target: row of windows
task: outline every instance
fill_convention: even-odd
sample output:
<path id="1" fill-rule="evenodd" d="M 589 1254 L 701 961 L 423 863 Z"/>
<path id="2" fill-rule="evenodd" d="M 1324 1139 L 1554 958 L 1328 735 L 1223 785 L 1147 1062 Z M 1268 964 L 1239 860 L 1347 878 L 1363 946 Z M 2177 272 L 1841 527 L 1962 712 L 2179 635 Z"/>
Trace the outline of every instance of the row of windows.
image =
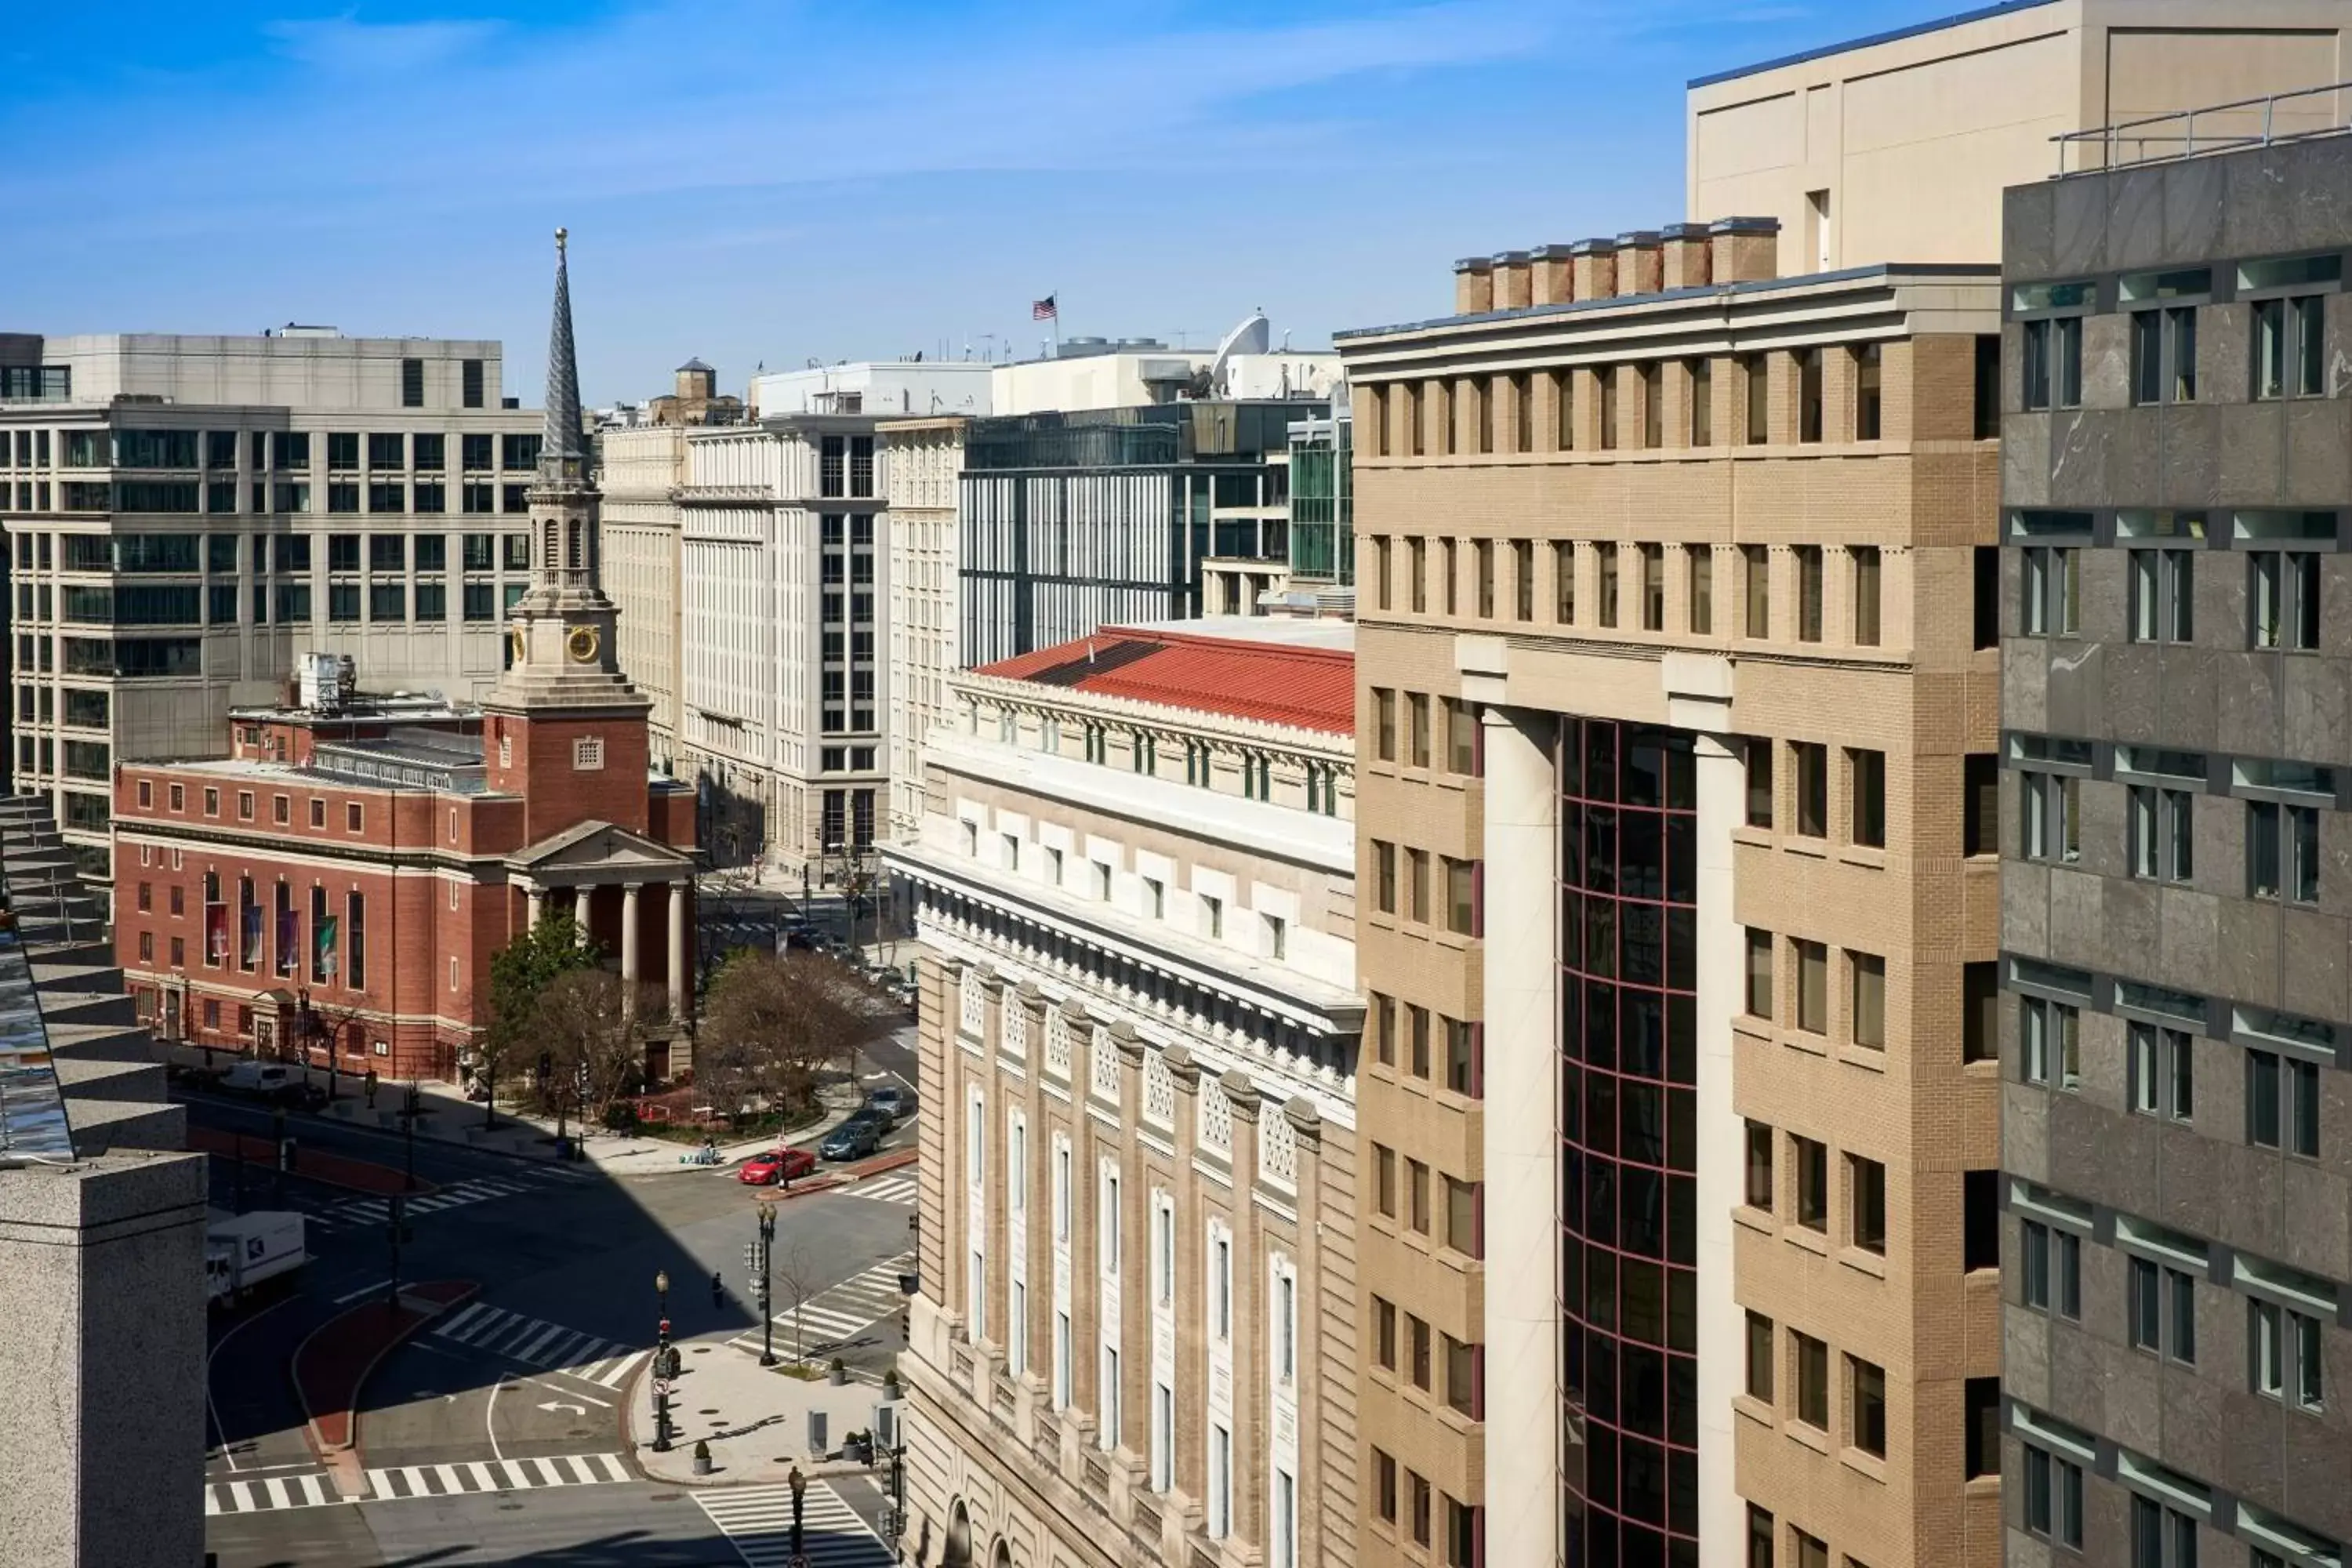
<path id="1" fill-rule="evenodd" d="M 1480 936 L 1480 862 L 1375 839 L 1370 842 L 1375 910 L 1422 924 L 1439 923 L 1448 931 L 1465 936 Z M 1443 900 L 1442 908 L 1432 907 L 1433 862 Z"/>
<path id="2" fill-rule="evenodd" d="M 138 574 L 236 574 L 243 561 L 254 573 L 308 574 L 313 569 L 315 539 L 323 538 L 329 572 L 359 572 L 364 552 L 367 567 L 379 571 L 404 571 L 412 557 L 418 571 L 440 571 L 448 567 L 450 534 L 398 532 L 310 534 L 169 533 L 103 534 L 16 532 L 15 560 L 19 572 L 52 571 Z M 530 569 L 531 536 L 527 532 L 457 534 L 459 566 L 467 572 L 489 572 L 501 563 L 511 572 Z"/>
<path id="3" fill-rule="evenodd" d="M 1376 1293 L 1371 1299 L 1373 1364 L 1404 1385 L 1443 1401 L 1447 1408 L 1475 1420 L 1482 1418 L 1483 1346 L 1459 1341 L 1436 1330 L 1424 1319 Z"/>
<path id="4" fill-rule="evenodd" d="M 351 890 L 341 902 L 341 910 L 325 888 L 314 885 L 309 891 L 309 937 L 306 944 L 294 889 L 283 880 L 275 884 L 275 911 L 263 903 L 252 878 L 239 878 L 234 912 L 225 899 L 218 872 L 206 871 L 203 887 L 201 965 L 257 973 L 266 969 L 282 978 L 302 977 L 307 952 L 307 981 L 317 985 L 341 984 L 352 992 L 364 992 L 368 985 L 367 901 L 364 894 Z M 168 936 L 168 965 L 176 970 L 186 968 L 186 937 Z M 136 947 L 141 963 L 156 963 L 156 931 L 141 931 Z M 185 918 L 184 888 L 177 882 L 168 885 L 170 915 Z M 152 885 L 139 883 L 139 910 L 152 912 Z"/>
<path id="5" fill-rule="evenodd" d="M 1483 1185 L 1434 1172 L 1429 1164 L 1375 1142 L 1373 1152 L 1375 1212 L 1467 1258 L 1483 1257 Z"/>
<path id="6" fill-rule="evenodd" d="M 1807 1230 L 1841 1247 L 1883 1258 L 1887 1254 L 1889 1214 L 1886 1166 L 1881 1162 L 1848 1151 L 1842 1155 L 1843 1204 L 1832 1196 L 1831 1148 L 1826 1143 L 1750 1119 L 1744 1122 L 1744 1205 L 1761 1215 Z M 1998 1268 L 2000 1262 L 1997 1220 L 1997 1173 L 1990 1169 L 1962 1173 L 1962 1271 Z"/>
<path id="7" fill-rule="evenodd" d="M 1558 454 L 1585 450 L 1708 448 L 1718 444 L 1717 423 L 1727 416 L 1732 445 L 1880 440 L 1885 435 L 1884 347 L 1868 342 L 1680 360 L 1372 384 L 1366 445 L 1370 457 Z M 1974 436 L 1983 440 L 1998 435 L 1999 339 L 1978 338 Z M 1717 398 L 1719 375 L 1728 396 Z"/>
<path id="8" fill-rule="evenodd" d="M 2320 1157 L 2323 1092 L 2318 1062 L 2279 1051 L 2247 1047 L 2243 1048 L 2242 1126 L 2239 1134 L 2245 1143 L 2312 1160 Z M 2126 1020 L 2124 1034 L 2126 1103 L 2131 1113 L 2193 1126 L 2198 1119 L 2196 1033 L 2144 1020 Z M 2066 1092 L 2080 1092 L 2084 1078 L 2080 1005 L 2049 997 L 2028 995 L 2020 997 L 2019 1075 L 2021 1081 Z"/>
<path id="9" fill-rule="evenodd" d="M 315 597 L 310 584 L 280 584 L 272 594 L 262 585 L 215 584 L 208 589 L 201 616 L 193 586 L 128 605 L 110 598 L 66 606 L 65 620 L 100 625 L 257 625 L 311 622 Z M 325 620 L 333 624 L 430 622 L 447 621 L 451 604 L 447 584 L 418 582 L 412 589 L 405 582 L 330 583 L 325 593 Z M 197 673 L 198 651 L 194 639 L 146 639 L 147 644 L 184 642 L 185 646 L 149 668 L 138 668 L 139 639 L 99 639 L 68 637 L 65 668 L 69 674 Z M 468 583 L 460 584 L 457 603 L 460 618 L 475 624 L 499 620 L 527 592 L 525 584 Z M 19 634 L 16 667 L 19 672 L 50 672 L 53 663 L 50 637 Z M 249 599 L 249 616 L 241 609 L 241 598 Z"/>
<path id="10" fill-rule="evenodd" d="M 1831 983 L 1833 965 L 1827 943 L 1794 937 L 1782 943 L 1769 931 L 1748 927 L 1745 938 L 1746 969 L 1744 1008 L 1749 1017 L 1768 1022 L 1782 1017 L 1804 1033 L 1827 1037 L 1832 1033 Z M 1882 1051 L 1886 1046 L 1886 963 L 1883 956 L 1841 948 L 1836 966 L 1843 975 L 1843 1037 L 1853 1045 Z M 1785 945 L 1788 998 L 1782 998 L 1774 954 Z"/>
<path id="11" fill-rule="evenodd" d="M 50 486 L 45 481 L 0 482 L 0 510 L 84 512 L 104 511 L 225 515 L 237 515 L 241 496 L 250 514 L 309 515 L 315 511 L 313 487 L 307 481 L 254 482 L 241 490 L 236 480 L 192 481 L 119 482 L 110 488 L 102 483 L 68 483 L 57 488 L 58 505 L 52 509 Z M 324 511 L 329 514 L 400 514 L 439 515 L 450 513 L 523 515 L 530 510 L 529 485 L 467 482 L 457 488 L 457 507 L 450 507 L 451 488 L 441 483 L 331 482 L 324 486 Z"/>
<path id="12" fill-rule="evenodd" d="M 2249 1391 L 2294 1411 L 2316 1416 L 2326 1409 L 2325 1325 L 2335 1322 L 2336 1289 L 2327 1282 L 2242 1253 L 2233 1254 L 2224 1274 L 2213 1271 L 2203 1242 L 2142 1221 L 2119 1217 L 2116 1229 L 2127 1250 L 2122 1300 L 2109 1305 L 2121 1312 L 2124 1342 L 2153 1358 L 2192 1368 L 2210 1357 L 2210 1346 L 2200 1342 L 2199 1286 L 2220 1287 L 2243 1299 L 2246 1387 Z M 2016 1298 L 2020 1306 L 2078 1324 L 2085 1316 L 2081 1248 L 2092 1237 L 2089 1206 L 2021 1184 Z"/>
<path id="13" fill-rule="evenodd" d="M 1374 992 L 1368 998 L 1366 1027 L 1377 1063 L 1424 1082 L 1437 1082 L 1454 1094 L 1475 1099 L 1483 1093 L 1482 1026 L 1477 1023 L 1439 1015 L 1418 1004 L 1402 1003 L 1392 995 Z"/>
<path id="14" fill-rule="evenodd" d="M 2326 391 L 2326 297 L 2341 287 L 2342 258 L 2328 256 L 2251 261 L 2221 274 L 2211 266 L 2130 274 L 2105 286 L 2081 281 L 2021 286 L 2013 290 L 2011 307 L 2023 319 L 2021 405 L 2029 412 L 2082 405 L 2084 320 L 2093 313 L 2119 310 L 2127 317 L 2130 353 L 2128 396 L 2135 405 L 2196 402 L 2210 380 L 2200 375 L 2200 317 L 2241 309 L 2251 349 L 2245 394 L 2252 401 L 2322 396 Z"/>
<path id="15" fill-rule="evenodd" d="M 278 826 L 289 826 L 294 816 L 291 795 L 278 792 L 271 797 L 271 821 Z M 323 796 L 310 796 L 306 807 L 310 827 L 323 830 L 327 826 L 330 802 Z M 217 786 L 201 786 L 202 816 L 217 819 L 222 816 L 223 791 Z M 344 802 L 343 828 L 352 833 L 363 833 L 365 821 L 363 803 L 354 800 Z M 187 786 L 184 783 L 167 783 L 165 795 L 171 814 L 187 814 Z M 257 795 L 252 790 L 236 791 L 236 820 L 247 822 L 256 821 Z M 136 802 L 142 811 L 154 810 L 155 781 L 142 778 L 136 783 Z"/>
<path id="16" fill-rule="evenodd" d="M 1417 1549 L 1436 1551 L 1437 1509 L 1443 1500 L 1443 1558 L 1445 1568 L 1475 1568 L 1482 1562 L 1483 1537 L 1479 1509 L 1434 1489 L 1428 1479 L 1381 1448 L 1371 1449 L 1375 1515 L 1390 1531 L 1404 1531 Z"/>
<path id="17" fill-rule="evenodd" d="M 1225 898 L 1202 891 L 1194 892 L 1194 933 L 1213 942 L 1241 941 L 1241 929 L 1228 932 Z M 1256 952 L 1277 963 L 1287 959 L 1288 917 L 1263 910 L 1258 912 Z M 1139 873 L 1136 881 L 1139 907 L 1136 912 L 1154 921 L 1168 920 L 1167 883 L 1164 879 Z M 1061 891 L 1073 888 L 1066 852 L 1055 845 L 1035 844 L 1043 859 L 1033 863 L 1047 886 Z M 1114 900 L 1118 868 L 1113 860 L 1088 859 L 1089 874 L 1081 890 L 1104 903 Z M 1024 849 L 1030 847 L 1020 835 L 1009 832 L 997 835 L 1000 866 L 1017 876 L 1024 871 Z M 964 854 L 978 858 L 981 847 L 980 823 L 969 818 L 962 821 Z"/>
<path id="18" fill-rule="evenodd" d="M 2320 650 L 2323 549 L 2333 548 L 2331 540 L 2317 549 L 2242 551 L 2242 567 L 2219 566 L 2244 573 L 2245 613 L 2236 646 L 2261 650 L 2315 652 Z M 2126 634 L 2132 642 L 2190 645 L 2198 642 L 2195 586 L 2199 550 L 2139 546 L 2129 550 Z M 2019 626 L 2021 636 L 2076 638 L 2085 635 L 2082 611 L 2082 552 L 2079 546 L 2033 545 L 2021 551 Z"/>
<path id="19" fill-rule="evenodd" d="M 2313 768 L 2313 794 L 2327 798 L 2328 805 L 2252 798 L 2240 803 L 2243 816 L 2243 894 L 2252 900 L 2315 906 L 2322 897 L 2322 813 L 2332 808 L 2334 770 Z M 2196 879 L 2195 822 L 2202 781 L 2191 787 L 2129 783 L 2124 827 L 2126 868 L 2134 879 L 2188 884 Z M 2022 767 L 2017 771 L 2021 798 L 2019 855 L 2028 860 L 2071 866 L 2083 858 L 2081 775 Z M 2228 809 L 2226 801 L 2207 797 L 2207 811 Z"/>
<path id="20" fill-rule="evenodd" d="M 1073 726 L 1085 762 L 1111 766 L 1115 742 L 1132 773 L 1159 777 L 1163 742 L 1171 766 L 1180 751 L 1184 761 L 1184 783 L 1203 789 L 1223 790 L 1228 778 L 1243 797 L 1270 803 L 1276 801 L 1276 761 L 1282 762 L 1282 805 L 1300 805 L 1318 816 L 1338 816 L 1341 783 L 1346 771 L 1341 763 L 1290 756 L 1192 737 L 1113 725 L 1104 721 L 1082 719 Z M 1004 707 L 996 710 L 996 737 L 1002 744 L 1032 743 L 1047 755 L 1069 755 L 1062 718 L 1050 712 L 1029 719 L 1015 708 Z M 967 700 L 963 724 L 968 734 L 980 731 L 980 705 Z"/>
<path id="21" fill-rule="evenodd" d="M 1694 636 L 1714 636 L 1717 553 L 1727 555 L 1738 573 L 1737 635 L 1757 640 L 1773 637 L 1774 594 L 1772 547 L 1744 544 L 1721 552 L 1709 544 L 1437 538 L 1433 584 L 1430 539 L 1374 536 L 1370 542 L 1370 579 L 1376 609 L 1395 609 L 1394 575 L 1401 542 L 1405 608 L 1412 614 L 1497 619 L 1498 573 L 1508 571 L 1509 620 L 1532 625 L 1542 602 L 1551 626 L 1683 632 Z M 1785 547 L 1793 577 L 1793 637 L 1801 643 L 1823 643 L 1832 605 L 1842 607 L 1841 639 L 1853 647 L 1879 647 L 1883 633 L 1883 557 L 1880 546 L 1828 547 L 1801 544 Z M 1547 602 L 1538 578 L 1540 560 L 1552 589 Z M 1682 606 L 1670 626 L 1669 603 Z M 1670 592 L 1670 574 L 1679 583 L 1679 594 Z"/>
<path id="22" fill-rule="evenodd" d="M 312 468 L 314 446 L 322 447 L 328 471 L 443 471 L 449 468 L 450 441 L 446 432 L 385 433 L 329 432 L 318 443 L 308 431 L 72 430 L 62 432 L 54 443 L 49 429 L 0 432 L 0 468 L 49 468 L 54 449 L 63 468 L 118 468 L 299 473 Z M 465 472 L 530 472 L 537 468 L 543 440 L 538 433 L 472 433 L 457 436 L 458 468 Z"/>
<path id="23" fill-rule="evenodd" d="M 1747 826 L 1772 831 L 1784 816 L 1777 784 L 1776 752 L 1785 749 L 1789 764 L 1785 773 L 1790 787 L 1786 816 L 1788 832 L 1796 837 L 1827 840 L 1832 830 L 1831 752 L 1825 742 L 1789 742 L 1784 748 L 1767 739 L 1748 740 L 1744 748 Z M 1865 748 L 1840 749 L 1841 797 L 1846 809 L 1839 822 L 1841 842 L 1858 847 L 1883 848 L 1886 844 L 1887 787 L 1885 752 Z M 1965 854 L 1990 853 L 1990 836 L 1980 847 L 1964 830 Z"/>
<path id="24" fill-rule="evenodd" d="M 2234 1535 L 2245 1542 L 2241 1561 L 2249 1568 L 2306 1568 L 2339 1561 L 2340 1546 L 2241 1500 L 2231 1510 L 2218 1504 L 2211 1489 L 2179 1472 L 2118 1446 L 2114 1474 L 2126 1488 L 2129 1523 L 2126 1562 L 2134 1568 L 2200 1568 L 2201 1537 L 2218 1527 L 2234 1510 Z M 2012 1419 L 2021 1439 L 2022 1481 L 2013 1521 L 2028 1534 L 2073 1553 L 2085 1550 L 2085 1469 L 2095 1468 L 2099 1440 L 2042 1414 L 2017 1407 Z"/>

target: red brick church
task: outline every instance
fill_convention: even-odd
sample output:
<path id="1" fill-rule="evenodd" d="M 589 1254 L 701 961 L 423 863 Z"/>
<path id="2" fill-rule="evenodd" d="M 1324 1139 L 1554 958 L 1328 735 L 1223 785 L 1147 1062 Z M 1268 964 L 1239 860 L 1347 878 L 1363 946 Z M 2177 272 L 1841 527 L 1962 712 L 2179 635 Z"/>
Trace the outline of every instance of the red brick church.
<path id="1" fill-rule="evenodd" d="M 573 914 L 632 988 L 655 986 L 670 1019 L 683 1021 L 692 995 L 695 804 L 690 788 L 649 774 L 646 700 L 616 668 L 614 606 L 599 586 L 598 503 L 581 415 L 562 230 L 559 232 L 543 448 L 530 496 L 534 582 L 509 615 L 509 667 L 480 705 L 355 695 L 328 660 L 311 659 L 297 701 L 234 713 L 225 758 L 121 764 L 114 784 L 116 946 L 142 1012 L 168 1037 L 396 1078 L 458 1079 L 487 1012 L 491 957 L 545 911 Z M 669 1076 L 670 1047 L 656 1042 L 646 1064 L 655 1079 Z"/>

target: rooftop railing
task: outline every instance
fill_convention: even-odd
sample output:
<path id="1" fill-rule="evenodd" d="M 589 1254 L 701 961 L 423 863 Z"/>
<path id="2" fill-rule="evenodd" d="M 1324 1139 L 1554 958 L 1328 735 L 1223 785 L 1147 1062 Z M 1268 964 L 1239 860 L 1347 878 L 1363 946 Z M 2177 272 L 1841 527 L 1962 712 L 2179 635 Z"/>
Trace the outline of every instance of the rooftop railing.
<path id="1" fill-rule="evenodd" d="M 2198 157 L 2340 133 L 2352 129 L 2347 121 L 2347 105 L 2352 105 L 2352 82 L 2340 82 L 2145 117 L 2052 137 L 2058 149 L 2057 178 Z"/>

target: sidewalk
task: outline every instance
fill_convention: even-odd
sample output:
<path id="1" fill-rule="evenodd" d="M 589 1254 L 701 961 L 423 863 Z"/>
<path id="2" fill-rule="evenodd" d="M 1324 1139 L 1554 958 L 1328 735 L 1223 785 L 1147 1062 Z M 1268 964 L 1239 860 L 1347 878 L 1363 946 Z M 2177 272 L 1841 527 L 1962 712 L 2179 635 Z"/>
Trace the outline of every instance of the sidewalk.
<path id="1" fill-rule="evenodd" d="M 488 1126 L 488 1110 L 447 1084 L 420 1084 L 416 1139 L 555 1163 L 554 1119 L 499 1107 L 496 1128 Z M 567 1123 L 566 1131 L 580 1152 L 582 1162 L 614 1175 L 639 1175 L 682 1169 L 680 1156 L 693 1152 L 694 1145 L 599 1130 L 582 1131 Z M 825 1109 L 820 1119 L 788 1133 L 720 1144 L 720 1164 L 708 1169 L 724 1173 L 744 1159 L 779 1145 L 813 1146 L 862 1103 L 862 1091 L 845 1082 L 820 1091 Z M 375 1107 L 367 1106 L 360 1080 L 340 1074 L 337 1098 L 318 1115 L 328 1121 L 399 1132 L 405 1084 L 382 1084 Z M 159 1058 L 173 1066 L 197 1067 L 205 1060 L 201 1048 L 156 1042 Z M 327 1082 L 323 1069 L 313 1069 L 311 1082 L 322 1089 Z M 301 1170 L 310 1174 L 311 1156 L 303 1153 Z M 302 1124 L 289 1117 L 290 1129 Z"/>
<path id="2" fill-rule="evenodd" d="M 795 1465 L 810 1478 L 870 1473 L 874 1467 L 838 1458 L 845 1435 L 872 1429 L 884 1390 L 853 1375 L 844 1385 L 831 1385 L 821 1364 L 813 1381 L 759 1365 L 757 1356 L 728 1343 L 738 1329 L 678 1342 L 681 1366 L 670 1402 L 673 1448 L 665 1454 L 653 1451 L 655 1387 L 649 1358 L 625 1398 L 625 1436 L 635 1462 L 651 1479 L 685 1485 L 717 1486 L 780 1483 Z M 810 1413 L 822 1411 L 826 1418 L 826 1453 L 812 1454 L 808 1442 Z M 708 1442 L 713 1466 L 709 1476 L 695 1475 L 692 1449 L 698 1438 Z"/>
<path id="3" fill-rule="evenodd" d="M 295 1145 L 288 1173 L 308 1180 L 374 1195 L 401 1194 L 420 1198 L 436 1190 L 435 1184 L 419 1177 L 412 1186 L 400 1168 L 302 1147 L 299 1122 L 289 1120 L 289 1140 Z M 191 1122 L 186 1132 L 189 1150 L 234 1159 L 241 1145 L 246 1162 L 258 1172 L 273 1171 L 277 1165 L 278 1150 L 271 1139 L 255 1135 L 240 1135 Z"/>

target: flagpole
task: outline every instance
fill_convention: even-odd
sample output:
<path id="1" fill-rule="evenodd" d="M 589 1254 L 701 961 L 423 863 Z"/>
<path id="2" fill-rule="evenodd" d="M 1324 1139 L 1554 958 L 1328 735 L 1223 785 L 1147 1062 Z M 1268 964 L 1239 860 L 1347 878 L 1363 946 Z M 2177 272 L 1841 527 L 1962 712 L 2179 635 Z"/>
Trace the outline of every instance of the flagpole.
<path id="1" fill-rule="evenodd" d="M 1051 318 L 1051 328 L 1054 357 L 1058 358 L 1059 325 L 1058 287 L 1049 291 L 1047 297 L 1054 304 L 1054 312 Z"/>

